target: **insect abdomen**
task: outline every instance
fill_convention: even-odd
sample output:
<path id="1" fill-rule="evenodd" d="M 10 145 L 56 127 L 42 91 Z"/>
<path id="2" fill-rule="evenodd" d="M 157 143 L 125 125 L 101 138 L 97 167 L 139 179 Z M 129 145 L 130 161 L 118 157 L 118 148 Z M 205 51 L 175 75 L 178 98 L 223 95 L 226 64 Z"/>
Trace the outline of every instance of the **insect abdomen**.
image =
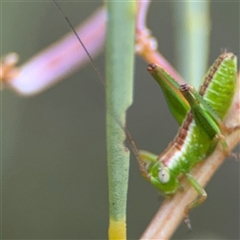
<path id="1" fill-rule="evenodd" d="M 204 84 L 202 86 L 199 93 L 203 96 L 204 100 L 208 103 L 221 119 L 223 119 L 227 113 L 231 105 L 232 101 L 235 92 L 236 86 L 235 88 L 236 83 L 237 73 L 237 60 L 236 56 L 232 53 L 224 53 L 217 59 L 213 65 L 209 70 L 205 78 Z"/>

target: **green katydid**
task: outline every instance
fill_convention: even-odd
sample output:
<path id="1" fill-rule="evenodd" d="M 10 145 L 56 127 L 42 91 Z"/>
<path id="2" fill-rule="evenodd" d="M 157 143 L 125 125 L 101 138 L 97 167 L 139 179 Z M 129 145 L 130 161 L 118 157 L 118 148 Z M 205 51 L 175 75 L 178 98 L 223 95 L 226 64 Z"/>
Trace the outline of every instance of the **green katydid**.
<path id="1" fill-rule="evenodd" d="M 178 188 L 178 175 L 185 172 L 195 188 L 200 194 L 205 194 L 203 189 L 198 184 L 188 173 L 191 168 L 214 150 L 216 145 L 213 139 L 215 136 L 219 137 L 221 132 L 225 129 L 224 125 L 221 120 L 226 114 L 231 104 L 232 98 L 234 94 L 237 74 L 236 73 L 236 57 L 232 54 L 225 53 L 221 55 L 210 69 L 207 75 L 204 83 L 200 90 L 200 96 L 194 90 L 193 94 L 201 103 L 205 107 L 202 119 L 198 114 L 202 114 L 202 108 L 196 103 L 195 99 L 191 99 L 189 90 L 184 95 L 179 92 L 183 92 L 183 88 L 166 72 L 162 69 L 154 65 L 149 65 L 148 70 L 157 81 L 163 90 L 170 109 L 173 115 L 179 124 L 179 125 L 183 124 L 177 136 L 173 142 L 163 154 L 158 157 L 156 155 L 141 151 L 141 158 L 143 158 L 143 162 L 149 164 L 147 169 L 144 169 L 141 165 L 141 171 L 146 178 L 161 190 L 164 195 L 173 194 Z M 223 110 L 218 109 L 214 106 L 212 106 L 213 110 L 208 105 L 214 102 L 211 97 L 208 97 L 214 89 L 218 89 L 218 74 L 228 70 L 227 77 L 222 80 L 229 79 L 228 85 L 231 93 L 227 96 L 228 102 L 224 101 L 226 108 Z M 199 144 L 199 153 L 191 151 L 184 153 L 180 145 L 183 137 L 187 137 L 189 142 L 185 140 L 186 148 L 193 148 L 190 146 Z M 191 160 L 186 159 L 183 168 L 179 168 L 179 161 L 181 165 L 182 158 L 176 157 L 173 153 L 196 157 Z M 167 165 L 159 171 L 159 166 L 163 157 L 167 157 L 168 161 Z M 167 168 L 168 164 L 173 164 L 173 173 L 169 172 Z M 169 189 L 166 183 L 166 177 L 169 173 Z M 220 100 L 222 100 L 221 93 L 219 93 L 220 99 L 217 98 L 215 101 L 219 101 L 221 107 L 222 104 Z M 208 132 L 212 132 L 210 136 L 206 134 L 203 135 L 201 132 Z M 161 180 L 165 183 L 161 184 L 158 177 L 165 178 Z M 176 145 L 182 150 L 174 149 Z M 150 173 L 157 176 L 154 177 L 150 177 Z M 192 112 L 188 113 L 190 109 L 191 105 Z M 220 140 L 224 143 L 224 138 Z M 228 90 L 227 86 L 224 90 Z"/>
<path id="2" fill-rule="evenodd" d="M 182 111 L 178 111 L 177 113 L 179 114 L 180 112 L 181 116 L 183 115 L 182 121 L 180 118 L 179 123 L 180 125 L 184 119 L 186 115 L 188 110 L 190 109 L 190 105 L 185 101 L 183 102 L 185 102 L 185 106 L 187 106 L 187 108 L 185 109 L 187 109 L 185 114 L 182 114 Z M 171 90 L 174 88 L 170 87 L 168 88 L 167 89 L 167 90 Z M 180 97 L 182 97 L 181 94 Z M 168 96 L 170 96 L 169 94 Z"/>
<path id="3" fill-rule="evenodd" d="M 157 81 L 162 88 L 170 109 L 174 117 L 181 126 L 179 131 L 173 142 L 169 146 L 160 156 L 144 151 L 140 151 L 140 170 L 143 176 L 155 186 L 165 196 L 173 194 L 181 187 L 178 179 L 181 175 L 185 175 L 191 184 L 199 194 L 200 198 L 193 202 L 190 207 L 194 207 L 203 201 L 206 197 L 206 192 L 192 176 L 189 172 L 194 165 L 209 155 L 215 148 L 218 142 L 221 141 L 226 151 L 228 150 L 222 134 L 230 130 L 225 127 L 222 121 L 231 105 L 232 100 L 236 87 L 236 57 L 230 53 L 223 53 L 216 61 L 210 69 L 198 94 L 195 90 L 187 85 L 181 86 L 166 72 L 161 68 L 153 64 L 149 65 L 148 70 Z M 135 154 L 139 155 L 129 132 L 125 127 L 121 126 L 121 128 L 126 130 L 129 139 Z M 229 81 L 227 87 L 221 88 L 222 85 L 226 84 L 225 80 Z M 215 106 L 218 104 L 225 107 L 220 109 Z M 227 97 L 221 95 L 226 91 L 228 91 Z M 223 89 L 223 93 L 213 93 Z"/>
<path id="4" fill-rule="evenodd" d="M 190 110 L 187 115 L 183 112 L 177 119 L 175 112 L 173 115 L 180 124 L 182 119 L 185 118 L 174 140 L 162 154 L 158 156 L 142 150 L 140 155 L 143 161 L 140 165 L 141 172 L 145 178 L 149 181 L 165 196 L 174 194 L 180 188 L 179 177 L 184 174 L 191 184 L 199 194 L 199 198 L 194 201 L 189 207 L 194 207 L 204 201 L 207 195 L 205 191 L 193 177 L 189 172 L 194 165 L 212 153 L 219 141 L 223 144 L 224 150 L 227 151 L 227 145 L 222 134 L 231 131 L 224 125 L 222 121 L 231 106 L 232 100 L 235 93 L 237 80 L 237 60 L 235 55 L 231 53 L 223 53 L 215 62 L 208 72 L 198 94 L 198 92 L 188 85 L 179 85 L 171 78 L 169 82 L 173 87 L 171 87 L 172 94 L 171 95 L 171 100 L 177 102 L 177 106 L 185 106 Z M 158 67 L 154 65 L 150 65 L 149 69 L 159 84 L 159 80 L 168 80 L 170 76 Z M 181 99 L 187 99 L 188 105 Z M 170 109 L 174 110 L 174 105 Z"/>

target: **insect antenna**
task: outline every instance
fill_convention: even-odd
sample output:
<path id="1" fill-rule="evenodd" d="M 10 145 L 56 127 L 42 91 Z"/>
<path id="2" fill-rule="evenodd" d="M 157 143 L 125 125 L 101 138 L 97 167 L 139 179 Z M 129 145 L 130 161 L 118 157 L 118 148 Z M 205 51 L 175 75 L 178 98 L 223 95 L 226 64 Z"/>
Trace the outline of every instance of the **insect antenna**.
<path id="1" fill-rule="evenodd" d="M 76 31 L 74 27 L 59 5 L 55 0 L 53 0 L 53 2 L 66 21 L 69 26 L 78 40 L 80 44 L 84 50 L 88 57 L 93 68 L 100 80 L 106 92 L 107 87 L 106 82 L 101 72 L 95 63 L 88 50 L 84 44 L 80 37 Z M 133 138 L 127 126 L 123 126 L 120 121 L 117 117 L 116 114 L 112 113 L 112 115 L 117 122 L 120 127 L 125 133 L 128 141 L 132 150 L 132 151 L 137 159 L 140 169 L 141 173 L 143 170 L 144 172 L 146 171 L 142 160 L 140 156 L 139 151 Z"/>
<path id="2" fill-rule="evenodd" d="M 54 4 L 55 4 L 59 11 L 65 19 L 67 23 L 71 29 L 81 45 L 87 55 L 94 70 L 98 76 L 100 80 L 105 88 L 107 87 L 105 82 L 104 78 L 99 69 L 92 58 L 89 52 L 82 41 L 80 37 L 77 33 L 74 27 L 67 16 L 65 14 L 58 3 L 54 0 L 53 0 Z"/>

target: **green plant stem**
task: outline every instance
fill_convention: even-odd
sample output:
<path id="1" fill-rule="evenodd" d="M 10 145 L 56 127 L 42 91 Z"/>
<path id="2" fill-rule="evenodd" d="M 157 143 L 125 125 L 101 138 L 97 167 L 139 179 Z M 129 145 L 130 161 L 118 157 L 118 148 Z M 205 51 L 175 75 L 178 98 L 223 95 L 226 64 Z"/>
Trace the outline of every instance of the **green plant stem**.
<path id="1" fill-rule="evenodd" d="M 106 96 L 107 98 L 107 143 L 108 165 L 109 197 L 110 224 L 109 229 L 109 238 L 112 239 L 119 238 L 124 239 L 126 236 L 126 230 L 120 230 L 121 233 L 117 238 L 118 230 L 114 228 L 112 222 L 118 222 L 124 226 L 125 226 L 126 214 L 126 206 L 128 185 L 129 165 L 129 151 L 124 145 L 125 138 L 126 138 L 124 130 L 125 122 L 125 113 L 126 111 L 132 103 L 133 81 L 134 56 L 135 24 L 136 5 L 135 1 L 118 2 L 108 1 L 106 3 L 108 11 L 107 42 L 106 68 L 107 90 Z"/>

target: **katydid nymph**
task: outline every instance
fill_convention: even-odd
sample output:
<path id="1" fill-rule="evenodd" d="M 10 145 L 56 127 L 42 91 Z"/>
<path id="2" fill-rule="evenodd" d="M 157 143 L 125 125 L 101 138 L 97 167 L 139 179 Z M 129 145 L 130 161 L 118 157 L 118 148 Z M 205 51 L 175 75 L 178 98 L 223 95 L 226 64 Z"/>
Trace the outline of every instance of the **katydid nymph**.
<path id="1" fill-rule="evenodd" d="M 205 191 L 189 172 L 195 165 L 213 152 L 219 141 L 224 147 L 224 151 L 228 151 L 223 134 L 231 130 L 226 128 L 222 122 L 230 107 L 236 89 L 237 69 L 236 56 L 230 53 L 223 53 L 216 61 L 210 69 L 205 78 L 205 80 L 198 93 L 192 88 L 187 85 L 180 86 L 167 72 L 153 64 L 149 65 L 148 70 L 158 82 L 162 88 L 173 116 L 181 127 L 177 135 L 173 141 L 164 152 L 160 156 L 144 151 L 140 151 L 140 157 L 136 147 L 128 130 L 126 132 L 131 146 L 138 159 L 140 170 L 143 176 L 159 190 L 162 195 L 167 196 L 175 194 L 182 187 L 178 179 L 184 174 L 191 184 L 199 194 L 199 198 L 188 206 L 188 208 L 195 207 L 205 200 L 206 196 Z M 124 131 L 126 127 L 120 126 Z M 227 90 L 227 96 L 224 95 Z M 224 108 L 220 108 L 223 104 Z M 222 85 L 227 86 L 223 88 Z"/>
<path id="2" fill-rule="evenodd" d="M 220 141 L 225 152 L 228 153 L 227 145 L 224 139 L 224 135 L 233 130 L 226 127 L 222 121 L 226 115 L 231 105 L 233 97 L 235 93 L 237 81 L 237 60 L 235 55 L 231 53 L 222 53 L 214 63 L 207 73 L 198 93 L 194 88 L 189 85 L 179 85 L 162 69 L 155 65 L 150 65 L 148 69 L 153 76 L 161 86 L 160 81 L 164 81 L 169 80 L 171 87 L 172 92 L 169 104 L 173 103 L 170 109 L 173 110 L 173 115 L 179 124 L 181 124 L 179 131 L 174 139 L 163 153 L 158 156 L 145 151 L 141 151 L 141 157 L 143 160 L 145 168 L 141 167 L 143 176 L 150 182 L 165 196 L 172 195 L 181 188 L 179 177 L 185 175 L 191 184 L 200 196 L 192 203 L 187 208 L 195 207 L 205 200 L 207 195 L 205 191 L 192 176 L 189 172 L 194 165 L 201 161 L 212 153 Z M 175 113 L 180 105 L 183 110 L 181 115 Z M 177 102 L 175 109 L 174 102 Z"/>
<path id="3" fill-rule="evenodd" d="M 169 93 L 166 96 L 167 99 L 168 97 L 169 96 L 176 95 L 176 96 L 181 98 L 182 100 L 176 103 L 177 100 L 174 99 L 175 105 L 174 104 L 170 104 L 170 110 L 172 107 L 174 111 L 175 109 L 175 114 L 179 116 L 174 118 L 176 118 L 179 125 L 181 125 L 185 118 L 187 113 L 190 109 L 190 105 L 186 99 L 188 97 L 184 98 L 182 94 L 180 96 L 180 90 L 177 89 L 181 87 L 180 86 L 173 83 L 173 85 L 166 84 L 166 85 L 167 92 L 173 92 L 173 94 Z M 165 75 L 164 69 L 161 76 L 166 78 L 167 72 Z M 146 170 L 145 168 L 147 174 L 149 174 L 151 173 L 149 168 L 147 168 Z M 145 162 L 145 160 L 144 158 L 142 162 L 144 167 L 147 166 Z M 180 109 L 176 106 L 183 106 L 183 110 L 178 111 Z M 152 158 L 149 159 L 154 159 L 153 161 L 157 162 L 156 159 Z M 177 90 L 178 94 L 175 94 L 175 90 Z M 151 166 L 152 161 L 148 162 Z M 87 162 L 87 160 L 85 157 L 84 161 Z M 156 199 L 154 199 L 152 200 L 156 202 Z M 192 168 L 192 166 L 189 166 L 189 168 Z M 178 177 L 179 176 L 176 176 L 176 180 Z M 53 27 L 57 27 L 59 26 L 55 26 Z M 155 156 L 154 154 L 151 156 Z M 166 83 L 170 83 L 170 80 L 169 82 Z M 100 163 L 103 164 L 105 163 Z M 98 165 L 93 165 L 96 166 Z M 152 84 L 154 84 L 153 82 Z M 155 190 L 154 188 L 153 190 Z M 177 109 L 177 112 L 176 110 Z M 148 156 L 149 158 L 149 155 Z M 143 194 L 144 196 L 144 193 Z"/>

